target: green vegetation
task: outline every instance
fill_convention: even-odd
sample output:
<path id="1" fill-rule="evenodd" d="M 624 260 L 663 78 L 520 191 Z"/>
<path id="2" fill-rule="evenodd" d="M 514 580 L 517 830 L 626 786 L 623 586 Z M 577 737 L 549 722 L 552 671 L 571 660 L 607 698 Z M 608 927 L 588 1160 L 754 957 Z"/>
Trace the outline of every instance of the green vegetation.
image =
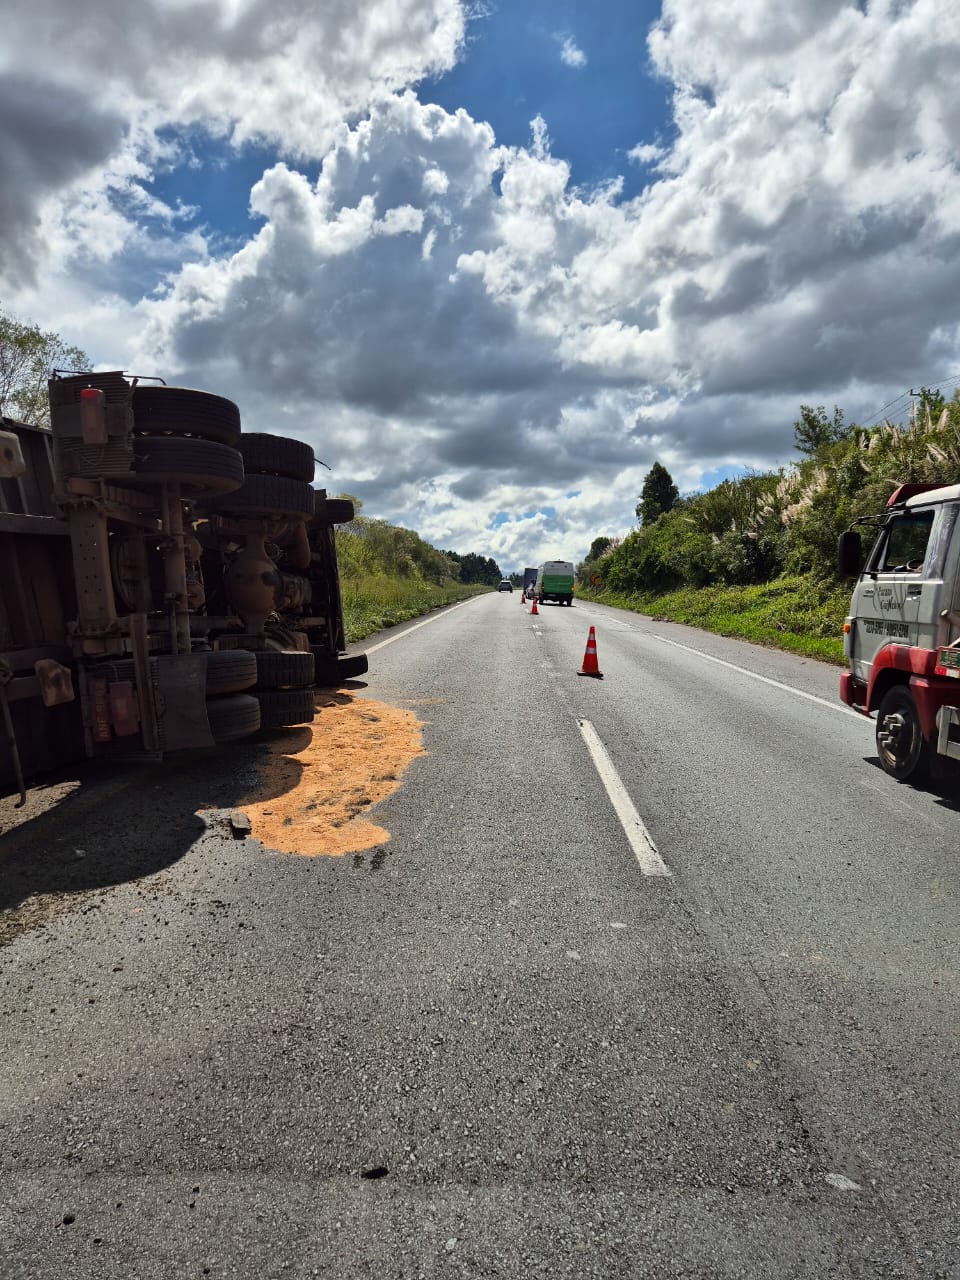
<path id="1" fill-rule="evenodd" d="M 806 576 L 784 576 L 771 583 L 748 586 L 714 586 L 697 589 L 685 588 L 661 595 L 629 595 L 580 589 L 577 596 L 652 616 L 658 620 L 671 621 L 836 663 L 842 662 L 842 625 L 849 605 L 850 591 L 846 584 L 827 591 Z"/>
<path id="2" fill-rule="evenodd" d="M 649 490 L 669 494 L 670 474 L 657 462 L 647 479 L 638 512 L 643 524 L 622 539 L 593 539 L 589 557 L 577 568 L 578 596 L 833 661 L 842 658 L 842 624 L 850 594 L 850 583 L 837 577 L 835 559 L 838 536 L 856 519 L 877 516 L 897 485 L 913 482 L 960 484 L 960 392 L 948 402 L 936 391 L 921 388 L 909 424 L 884 422 L 870 429 L 846 423 L 839 407 L 829 416 L 823 407 L 803 406 L 793 431 L 801 462 L 771 473 L 750 472 L 707 491 L 661 504 L 661 513 L 647 520 Z"/>
<path id="3" fill-rule="evenodd" d="M 669 473 L 659 461 L 655 461 L 642 486 L 641 498 L 635 509 L 636 516 L 641 525 L 651 525 L 662 515 L 670 511 L 679 499 L 679 490 Z"/>
<path id="4" fill-rule="evenodd" d="M 500 582 L 501 574 L 495 562 L 471 553 L 463 556 L 433 548 L 412 531 L 358 514 L 351 523 L 338 527 L 336 539 L 347 642 L 355 642 L 376 631 L 422 615 L 432 610 L 489 590 Z M 361 505 L 357 499 L 351 498 L 358 512 Z"/>
<path id="5" fill-rule="evenodd" d="M 49 426 L 49 408 L 47 398 L 47 381 L 51 368 L 66 371 L 91 369 L 89 358 L 80 349 L 65 344 L 58 335 L 41 331 L 37 326 L 24 324 L 0 311 L 0 414 L 33 425 Z"/>
<path id="6" fill-rule="evenodd" d="M 370 575 L 360 579 L 342 583 L 342 592 L 346 638 L 348 643 L 359 640 L 381 629 L 418 617 L 435 609 L 487 591 L 489 587 L 451 582 L 445 585 L 432 584 L 394 577 Z"/>

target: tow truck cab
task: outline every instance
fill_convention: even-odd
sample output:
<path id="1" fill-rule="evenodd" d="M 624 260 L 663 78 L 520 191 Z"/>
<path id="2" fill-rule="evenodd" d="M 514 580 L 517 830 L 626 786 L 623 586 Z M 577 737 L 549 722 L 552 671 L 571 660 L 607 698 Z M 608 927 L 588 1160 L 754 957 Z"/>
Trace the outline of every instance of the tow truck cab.
<path id="1" fill-rule="evenodd" d="M 860 535 L 853 527 L 841 536 L 837 554 L 841 572 L 858 576 L 844 630 L 844 654 L 849 668 L 841 677 L 840 700 L 866 715 L 877 714 L 877 750 L 884 769 L 898 779 L 918 778 L 929 772 L 942 776 L 957 768 L 947 763 L 960 758 L 960 486 L 902 485 L 892 494 L 882 515 L 864 520 L 878 529 L 871 549 L 864 562 Z"/>

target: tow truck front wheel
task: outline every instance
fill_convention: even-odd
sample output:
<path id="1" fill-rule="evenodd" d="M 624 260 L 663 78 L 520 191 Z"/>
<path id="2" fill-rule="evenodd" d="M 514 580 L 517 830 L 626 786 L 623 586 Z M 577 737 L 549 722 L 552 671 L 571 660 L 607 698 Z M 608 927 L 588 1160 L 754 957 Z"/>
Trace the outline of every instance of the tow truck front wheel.
<path id="1" fill-rule="evenodd" d="M 877 716 L 876 743 L 879 757 L 884 770 L 897 779 L 919 781 L 929 773 L 929 745 L 923 737 L 919 717 L 913 697 L 906 686 L 899 685 L 889 689 L 881 701 Z"/>

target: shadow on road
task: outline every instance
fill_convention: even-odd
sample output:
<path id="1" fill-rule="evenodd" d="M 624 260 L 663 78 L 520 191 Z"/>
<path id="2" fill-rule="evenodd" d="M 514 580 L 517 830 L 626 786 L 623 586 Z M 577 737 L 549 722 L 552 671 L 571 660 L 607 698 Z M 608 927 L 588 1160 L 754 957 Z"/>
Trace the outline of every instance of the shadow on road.
<path id="1" fill-rule="evenodd" d="M 955 812 L 960 812 L 960 768 L 954 776 L 942 778 L 928 778 L 922 781 L 898 781 L 891 776 L 886 774 L 892 787 L 903 786 L 914 792 L 931 794 L 939 806 Z M 863 757 L 865 762 L 884 774 L 885 772 L 878 756 Z"/>
<path id="2" fill-rule="evenodd" d="M 17 824 L 0 833 L 0 944 L 56 912 L 56 903 L 91 890 L 100 890 L 154 874 L 176 863 L 206 830 L 198 811 L 207 808 L 231 808 L 257 784 L 257 760 L 268 747 L 259 739 L 197 751 L 171 762 L 109 771 L 90 767 L 49 777 L 28 792 L 28 815 L 16 814 Z M 27 919 L 18 918 L 17 910 L 29 899 L 56 900 L 38 904 Z M 13 820 L 13 797 L 0 800 L 0 822 Z"/>
<path id="3" fill-rule="evenodd" d="M 0 946 L 66 908 L 74 896 L 138 880 L 175 865 L 207 828 L 203 811 L 231 809 L 255 798 L 261 805 L 299 787 L 304 769 L 296 756 L 310 745 L 314 727 L 354 702 L 351 690 L 367 687 L 353 680 L 338 689 L 317 690 L 314 725 L 264 731 L 253 738 L 177 755 L 159 764 L 123 766 L 84 763 L 34 781 L 29 790 L 25 808 L 16 808 L 15 795 L 0 796 Z M 280 758 L 283 768 L 265 767 Z"/>

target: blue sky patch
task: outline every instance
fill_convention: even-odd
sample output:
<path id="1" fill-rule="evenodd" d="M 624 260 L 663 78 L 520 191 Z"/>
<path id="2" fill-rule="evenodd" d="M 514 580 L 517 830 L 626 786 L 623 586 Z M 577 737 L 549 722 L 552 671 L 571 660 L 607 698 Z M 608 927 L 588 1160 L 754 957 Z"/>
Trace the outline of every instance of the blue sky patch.
<path id="1" fill-rule="evenodd" d="M 179 160 L 173 165 L 155 167 L 153 181 L 143 184 L 149 192 L 175 209 L 178 203 L 195 208 L 196 213 L 180 222 L 181 226 L 215 228 L 219 241 L 241 243 L 249 239 L 261 220 L 249 212 L 249 194 L 252 187 L 280 158 L 275 148 L 247 145 L 237 149 L 203 131 L 193 131 L 181 136 L 167 130 L 167 140 L 178 146 Z"/>
<path id="2" fill-rule="evenodd" d="M 546 122 L 553 155 L 570 163 L 572 185 L 597 186 L 622 177 L 624 196 L 636 195 L 647 183 L 648 167 L 630 160 L 627 153 L 637 145 L 668 141 L 673 135 L 668 87 L 651 75 L 646 45 L 647 31 L 660 14 L 659 0 L 617 0 L 599 7 L 576 0 L 527 0 L 522 4 L 503 3 L 470 22 L 466 50 L 460 63 L 444 77 L 420 85 L 419 96 L 423 102 L 435 102 L 451 112 L 462 106 L 476 119 L 490 123 L 501 145 L 529 146 L 531 121 L 539 114 Z"/>

